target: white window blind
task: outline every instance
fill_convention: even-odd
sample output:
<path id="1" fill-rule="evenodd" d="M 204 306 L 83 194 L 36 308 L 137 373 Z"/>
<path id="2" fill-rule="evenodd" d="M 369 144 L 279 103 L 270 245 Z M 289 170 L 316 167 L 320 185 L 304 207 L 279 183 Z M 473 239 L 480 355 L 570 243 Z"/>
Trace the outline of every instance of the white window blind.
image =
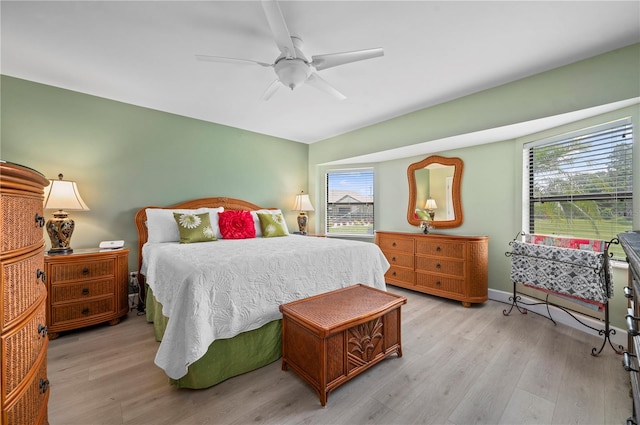
<path id="1" fill-rule="evenodd" d="M 364 169 L 331 171 L 326 173 L 326 235 L 374 235 L 374 211 L 373 168 Z"/>
<path id="2" fill-rule="evenodd" d="M 528 193 L 525 194 L 528 205 L 529 233 L 562 235 L 609 241 L 619 233 L 632 229 L 633 197 L 632 185 L 633 179 L 632 156 L 633 138 L 631 121 L 626 119 L 554 138 L 531 143 L 524 146 L 527 164 Z M 615 258 L 624 259 L 624 255 L 619 247 L 614 245 L 612 249 Z"/>

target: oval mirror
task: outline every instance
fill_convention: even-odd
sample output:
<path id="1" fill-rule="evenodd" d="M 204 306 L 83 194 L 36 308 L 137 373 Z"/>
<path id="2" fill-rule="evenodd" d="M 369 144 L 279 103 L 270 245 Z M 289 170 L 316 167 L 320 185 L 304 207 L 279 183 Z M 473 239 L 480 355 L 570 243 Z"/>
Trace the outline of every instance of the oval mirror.
<path id="1" fill-rule="evenodd" d="M 459 158 L 450 158 L 434 155 L 428 157 L 421 161 L 412 164 L 408 167 L 407 174 L 409 185 L 409 198 L 407 216 L 408 223 L 419 227 L 421 222 L 433 219 L 432 226 L 436 228 L 451 228 L 460 226 L 463 221 L 461 198 L 461 183 L 463 167 L 463 161 Z"/>

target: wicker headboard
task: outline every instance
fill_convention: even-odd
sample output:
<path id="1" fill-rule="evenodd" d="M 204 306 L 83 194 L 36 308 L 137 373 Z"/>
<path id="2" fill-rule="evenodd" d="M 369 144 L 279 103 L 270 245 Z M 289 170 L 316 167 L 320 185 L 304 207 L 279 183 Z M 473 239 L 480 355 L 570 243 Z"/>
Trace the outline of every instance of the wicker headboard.
<path id="1" fill-rule="evenodd" d="M 194 209 L 206 207 L 212 208 L 219 207 L 224 207 L 225 210 L 251 210 L 266 209 L 252 203 L 239 199 L 224 197 L 211 197 L 209 198 L 203 198 L 186 201 L 173 205 L 164 207 L 154 206 L 149 206 L 141 208 L 135 215 L 135 223 L 138 234 L 138 271 L 140 271 L 142 260 L 142 247 L 147 242 L 148 234 L 146 223 L 146 208 L 177 209 Z"/>

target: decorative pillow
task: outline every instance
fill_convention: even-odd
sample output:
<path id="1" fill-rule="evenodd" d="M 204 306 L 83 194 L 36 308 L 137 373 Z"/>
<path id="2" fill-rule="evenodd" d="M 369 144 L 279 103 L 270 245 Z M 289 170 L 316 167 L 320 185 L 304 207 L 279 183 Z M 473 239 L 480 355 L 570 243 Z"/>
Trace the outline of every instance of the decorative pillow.
<path id="1" fill-rule="evenodd" d="M 215 231 L 211 225 L 210 220 L 210 216 L 208 212 L 199 214 L 183 213 L 173 213 L 180 235 L 180 243 L 208 242 L 217 240 L 215 235 Z"/>
<path id="2" fill-rule="evenodd" d="M 224 211 L 224 207 L 219 207 L 215 208 L 204 208 L 204 210 L 208 211 L 210 215 L 210 220 L 212 228 L 214 229 L 216 238 L 221 239 L 222 237 L 219 226 L 219 220 L 218 213 Z"/>
<path id="3" fill-rule="evenodd" d="M 196 214 L 206 212 L 201 209 L 176 209 L 146 208 L 146 215 L 147 219 L 146 222 L 148 233 L 147 242 L 153 243 L 162 242 L 178 242 L 180 239 L 180 235 L 174 218 L 173 213 L 179 213 Z"/>
<path id="4" fill-rule="evenodd" d="M 288 236 L 288 230 L 284 221 L 283 215 L 281 213 L 277 214 L 265 213 L 257 213 L 260 223 L 262 233 L 263 237 L 267 237 Z"/>
<path id="5" fill-rule="evenodd" d="M 148 208 L 145 210 L 147 218 L 146 223 L 148 234 L 147 242 L 151 243 L 166 242 L 180 242 L 180 236 L 173 213 L 198 214 L 209 212 L 215 215 L 215 219 L 209 219 L 218 234 L 220 229 L 217 229 L 217 213 L 225 210 L 222 206 L 217 208 L 181 209 Z"/>
<path id="6" fill-rule="evenodd" d="M 250 211 L 253 218 L 256 235 L 257 238 L 263 236 L 260 220 L 258 216 L 259 213 L 270 214 L 282 214 L 281 210 L 279 209 L 267 210 L 269 209 L 259 209 L 261 210 Z M 286 230 L 286 233 L 289 234 L 289 232 L 285 221 L 283 221 L 283 225 Z"/>
<path id="7" fill-rule="evenodd" d="M 236 239 L 255 238 L 256 234 L 252 214 L 248 211 L 239 211 L 231 210 L 218 213 L 220 230 L 223 238 L 226 239 Z"/>

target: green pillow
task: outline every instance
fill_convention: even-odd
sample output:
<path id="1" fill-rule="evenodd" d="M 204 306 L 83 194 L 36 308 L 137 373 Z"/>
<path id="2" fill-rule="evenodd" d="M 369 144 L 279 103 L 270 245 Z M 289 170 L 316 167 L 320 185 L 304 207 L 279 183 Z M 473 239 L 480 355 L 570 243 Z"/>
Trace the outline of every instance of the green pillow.
<path id="1" fill-rule="evenodd" d="M 210 217 L 208 212 L 200 214 L 184 213 L 175 213 L 174 211 L 173 215 L 176 222 L 177 223 L 180 236 L 180 243 L 206 242 L 211 241 L 216 241 L 215 231 L 211 225 L 210 221 Z"/>
<path id="2" fill-rule="evenodd" d="M 288 236 L 288 231 L 284 219 L 281 213 L 274 214 L 270 213 L 257 213 L 259 219 L 263 237 Z"/>

